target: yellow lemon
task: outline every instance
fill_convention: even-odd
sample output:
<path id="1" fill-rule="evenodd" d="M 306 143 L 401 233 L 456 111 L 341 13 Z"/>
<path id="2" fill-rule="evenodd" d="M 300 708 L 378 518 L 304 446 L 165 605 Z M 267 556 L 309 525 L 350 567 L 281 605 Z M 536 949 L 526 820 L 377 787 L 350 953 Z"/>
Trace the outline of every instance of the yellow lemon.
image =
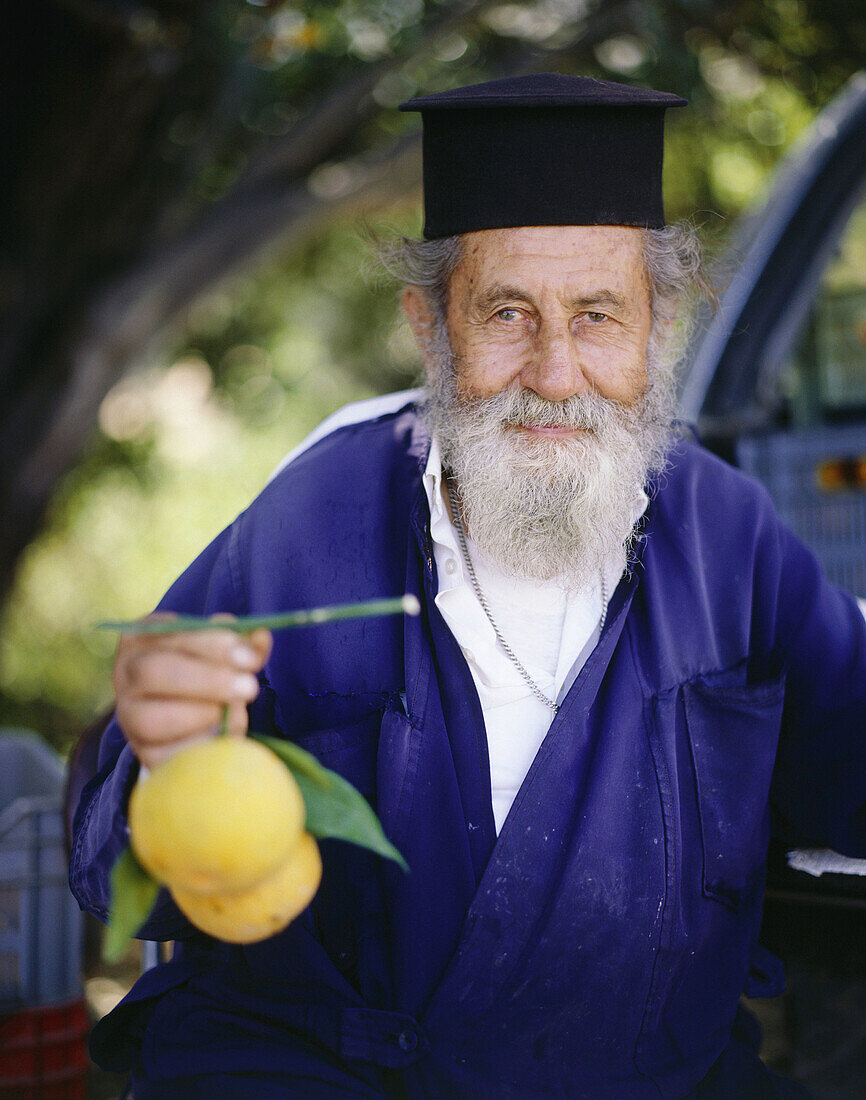
<path id="1" fill-rule="evenodd" d="M 290 855 L 304 827 L 305 811 L 302 795 L 291 773 L 271 750 L 248 738 L 222 736 L 191 745 L 171 757 L 134 786 L 129 805 L 130 841 L 136 856 L 153 877 L 173 888 L 204 893 L 221 893 L 247 889 L 273 872 Z"/>
<path id="2" fill-rule="evenodd" d="M 232 943 L 251 943 L 268 938 L 285 928 L 312 901 L 321 880 L 322 866 L 318 847 L 312 836 L 305 831 L 287 859 L 271 874 L 247 891 L 203 895 L 177 889 L 171 891 L 179 908 L 196 927 L 215 938 Z"/>

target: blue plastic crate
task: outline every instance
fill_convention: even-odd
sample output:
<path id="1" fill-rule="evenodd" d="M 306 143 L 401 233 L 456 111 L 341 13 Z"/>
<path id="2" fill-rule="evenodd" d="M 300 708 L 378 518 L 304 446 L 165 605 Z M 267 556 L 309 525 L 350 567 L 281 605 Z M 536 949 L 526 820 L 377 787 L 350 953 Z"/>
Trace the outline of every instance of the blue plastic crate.
<path id="1" fill-rule="evenodd" d="M 830 579 L 859 597 L 866 597 L 866 486 L 856 486 L 855 479 L 834 489 L 822 484 L 821 473 L 827 464 L 848 463 L 852 466 L 866 459 L 866 425 L 842 425 L 834 427 L 820 427 L 741 438 L 737 446 L 737 465 L 766 485 L 781 517 L 816 554 Z"/>
<path id="2" fill-rule="evenodd" d="M 0 1011 L 7 1012 L 22 1006 L 46 1005 L 73 999 L 81 993 L 82 917 L 68 887 L 68 867 L 62 814 L 64 767 L 59 758 L 33 734 L 3 731 L 0 735 Z"/>

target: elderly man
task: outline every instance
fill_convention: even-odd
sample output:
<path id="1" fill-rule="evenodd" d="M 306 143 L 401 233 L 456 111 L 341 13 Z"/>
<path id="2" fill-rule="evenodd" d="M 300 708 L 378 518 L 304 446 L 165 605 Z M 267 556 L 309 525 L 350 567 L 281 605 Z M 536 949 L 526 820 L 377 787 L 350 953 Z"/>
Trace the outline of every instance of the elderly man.
<path id="1" fill-rule="evenodd" d="M 275 636 L 218 634 L 123 642 L 116 661 L 117 719 L 104 737 L 100 772 L 82 798 L 71 878 L 80 902 L 105 917 L 108 867 L 125 842 L 125 804 L 139 771 L 212 731 L 226 702 L 237 733 L 251 725 L 296 740 L 356 785 L 372 802 L 412 873 L 341 841 L 323 842 L 324 882 L 311 907 L 280 936 L 242 948 L 196 934 L 165 895 L 142 935 L 178 941 L 173 960 L 148 972 L 93 1036 L 98 1061 L 132 1071 L 137 1100 L 200 1097 L 610 1098 L 794 1096 L 803 1091 L 770 1075 L 750 1048 L 738 1009 L 740 995 L 774 992 L 774 967 L 756 946 L 770 814 L 789 837 L 864 852 L 866 626 L 854 600 L 825 582 L 812 555 L 779 523 L 762 489 L 673 432 L 672 328 L 677 298 L 697 273 L 690 234 L 664 225 L 661 197 L 662 118 L 677 96 L 553 75 L 507 79 L 410 101 L 424 115 L 426 240 L 402 248 L 403 303 L 425 360 L 427 389 L 343 410 L 293 454 L 251 507 L 209 547 L 170 590 L 162 606 L 176 611 L 254 613 L 413 591 L 422 603 L 419 619 L 343 622 Z"/>

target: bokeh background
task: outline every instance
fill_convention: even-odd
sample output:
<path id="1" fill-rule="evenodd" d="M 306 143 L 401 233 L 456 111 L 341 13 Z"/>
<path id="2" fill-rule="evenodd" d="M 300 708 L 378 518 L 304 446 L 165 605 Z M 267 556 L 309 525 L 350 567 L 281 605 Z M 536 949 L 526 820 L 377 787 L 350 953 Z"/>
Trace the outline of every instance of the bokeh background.
<path id="1" fill-rule="evenodd" d="M 2 74 L 7 156 L 3 163 L 0 354 L 0 725 L 35 728 L 62 752 L 111 700 L 109 670 L 115 639 L 92 630 L 95 620 L 146 614 L 177 573 L 254 496 L 280 458 L 329 412 L 349 400 L 411 384 L 418 366 L 408 331 L 398 318 L 396 289 L 377 267 L 370 234 L 421 231 L 419 117 L 394 108 L 412 94 L 530 70 L 586 74 L 674 91 L 690 98 L 691 108 L 669 114 L 666 186 L 669 218 L 694 217 L 719 249 L 742 211 L 759 200 L 776 164 L 866 58 L 866 11 L 849 0 L 540 0 L 531 4 L 463 0 L 341 0 L 337 3 L 248 0 L 55 0 L 8 8 Z"/>

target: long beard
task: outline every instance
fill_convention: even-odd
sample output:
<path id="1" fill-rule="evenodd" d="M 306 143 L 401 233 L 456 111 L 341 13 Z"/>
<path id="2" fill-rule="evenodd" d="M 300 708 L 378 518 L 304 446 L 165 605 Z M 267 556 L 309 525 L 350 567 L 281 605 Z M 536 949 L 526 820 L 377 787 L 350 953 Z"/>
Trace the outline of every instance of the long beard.
<path id="1" fill-rule="evenodd" d="M 435 356 L 437 365 L 428 381 L 424 421 L 438 439 L 444 468 L 456 478 L 463 515 L 471 537 L 484 556 L 512 576 L 556 582 L 571 590 L 596 582 L 604 566 L 617 554 L 624 562 L 636 536 L 636 503 L 651 474 L 663 468 L 675 403 L 673 377 L 650 348 L 647 391 L 631 405 L 612 401 L 593 393 L 575 395 L 562 402 L 549 401 L 515 383 L 489 398 L 460 394 L 456 365 L 449 348 L 441 346 Z M 514 425 L 581 429 L 573 438 L 533 436 Z"/>

